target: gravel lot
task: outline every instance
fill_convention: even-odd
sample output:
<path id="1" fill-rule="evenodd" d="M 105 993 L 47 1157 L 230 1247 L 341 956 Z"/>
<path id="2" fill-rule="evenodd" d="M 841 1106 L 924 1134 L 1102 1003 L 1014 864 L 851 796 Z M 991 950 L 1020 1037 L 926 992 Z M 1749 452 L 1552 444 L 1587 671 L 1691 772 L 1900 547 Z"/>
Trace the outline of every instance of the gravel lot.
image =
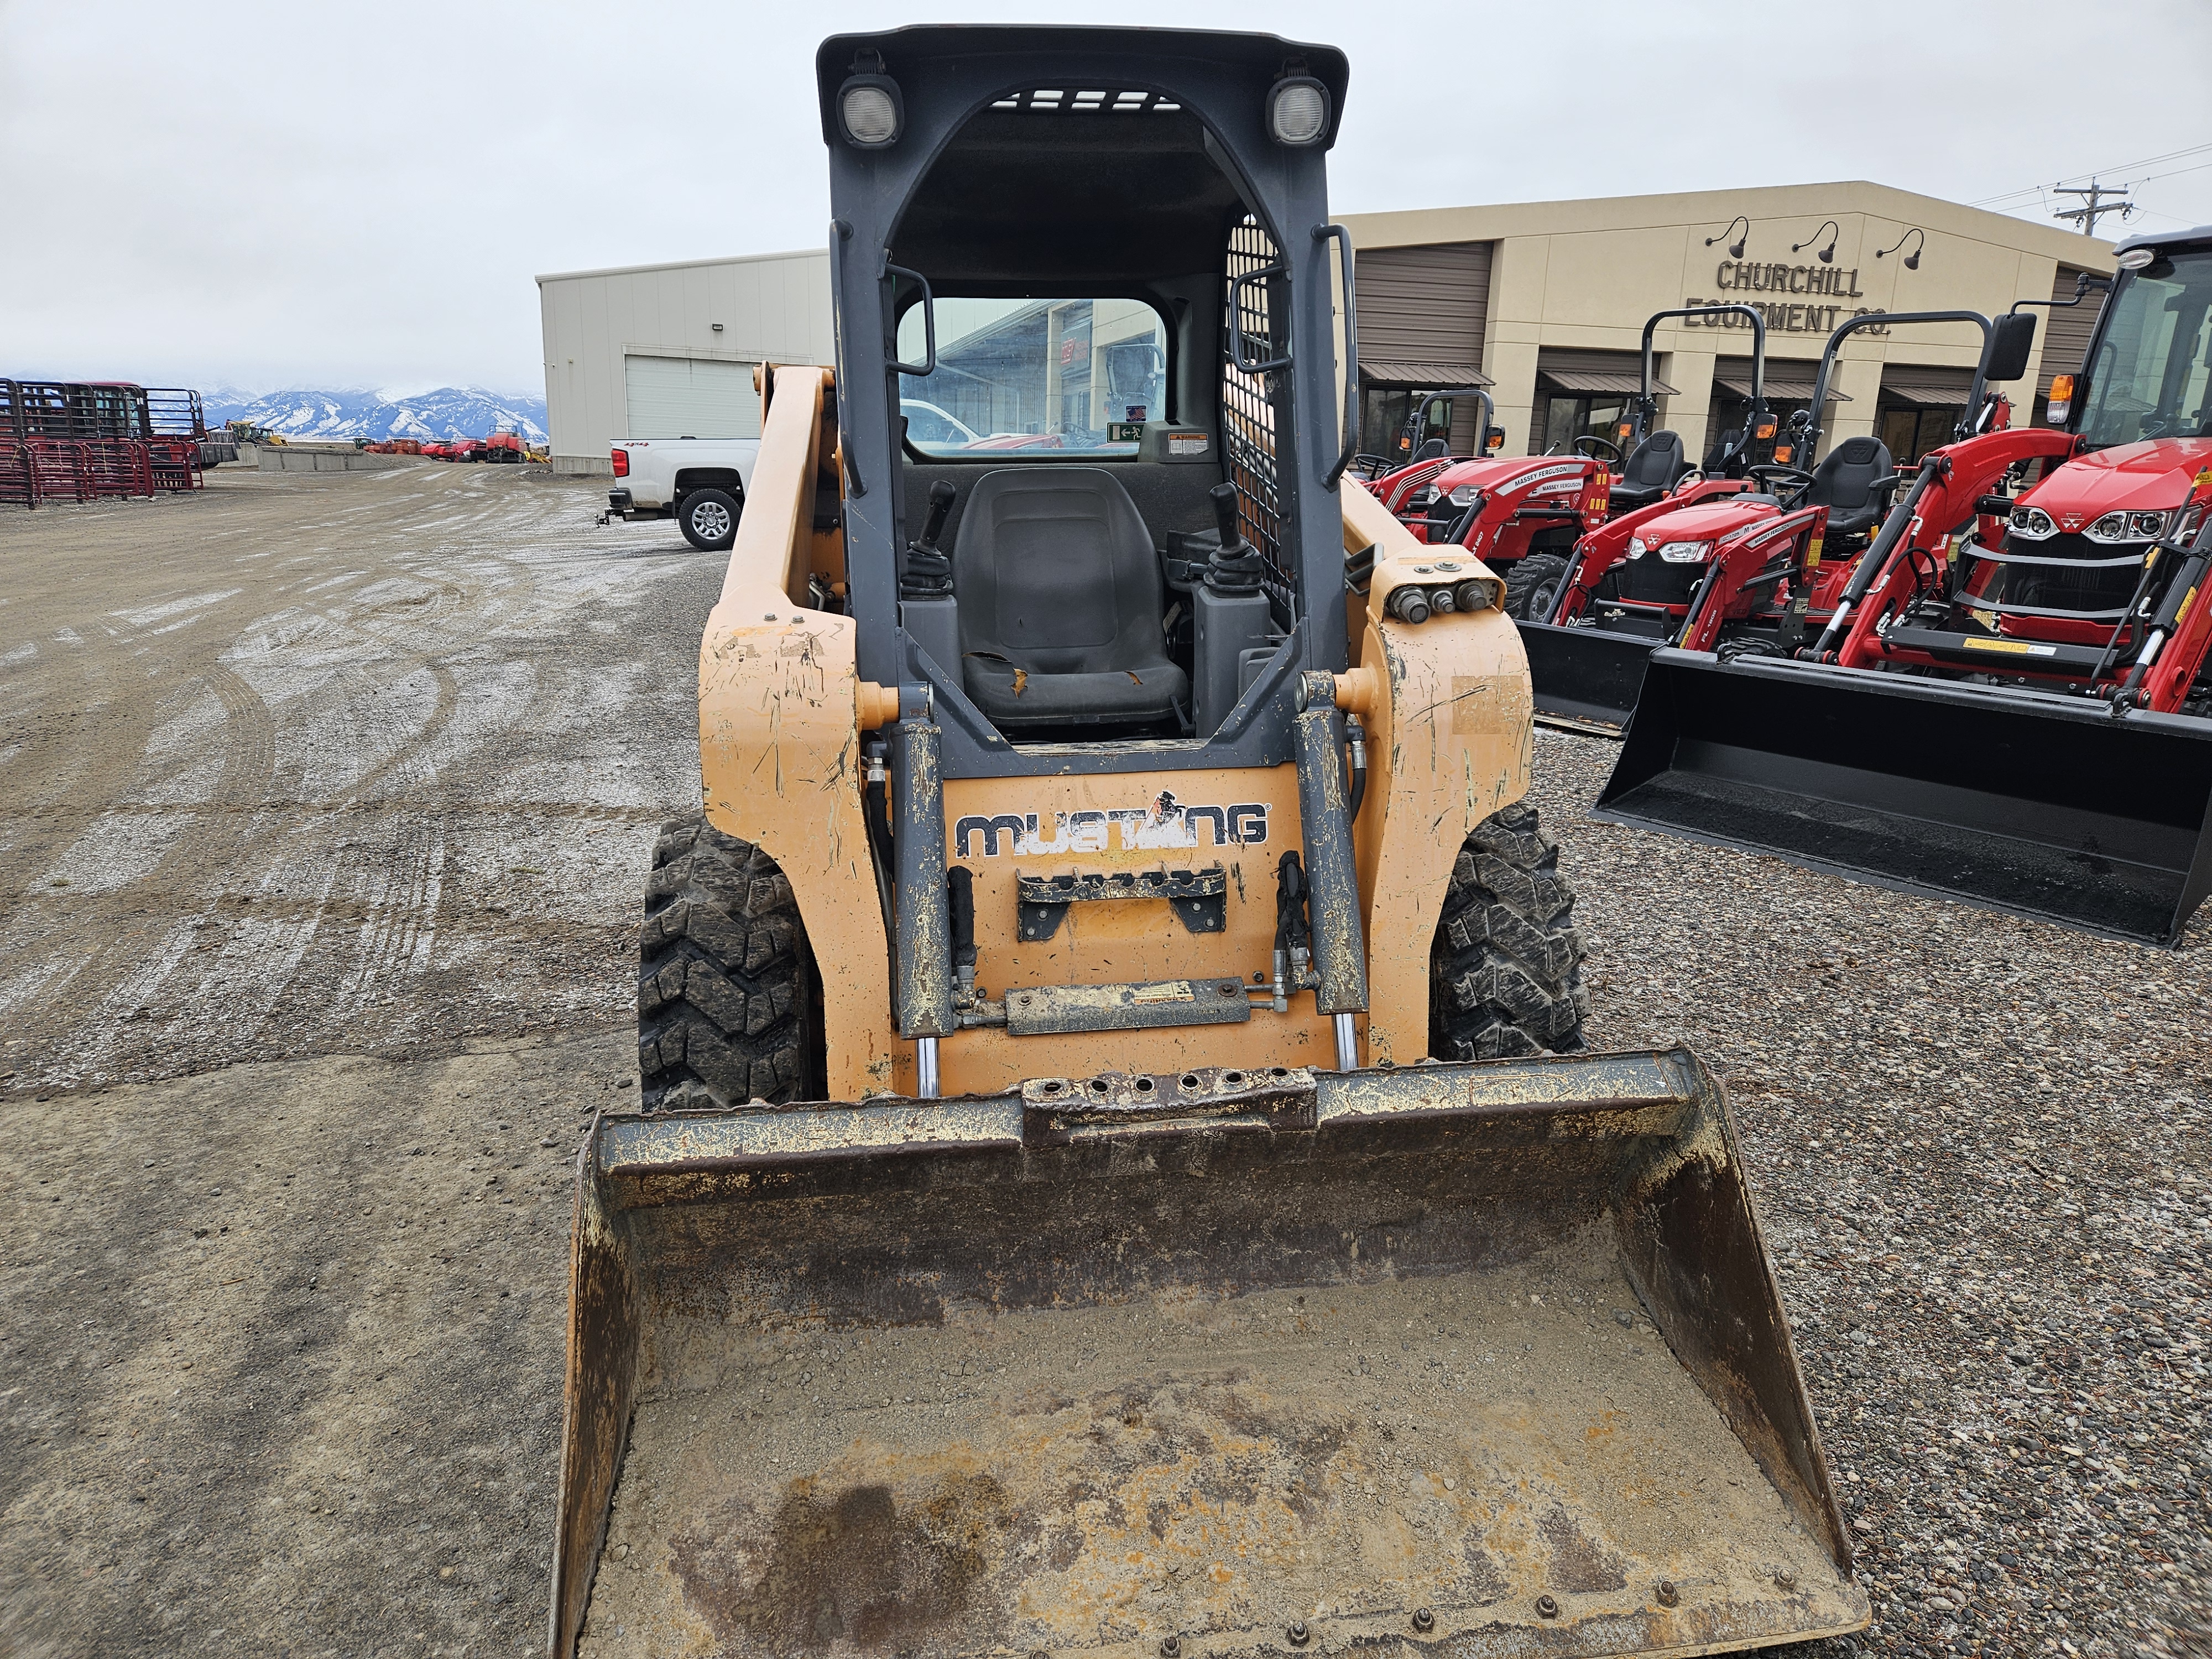
<path id="1" fill-rule="evenodd" d="M 358 476 L 218 472 L 203 496 L 0 518 L 0 1651 L 13 1655 L 520 1653 L 543 1645 L 571 1158 L 585 1113 L 628 1086 L 635 894 L 654 822 L 696 795 L 691 699 L 696 641 L 721 565 L 653 526 L 592 527 L 596 491 L 527 470 L 421 466 Z M 1600 1044 L 1692 1043 L 1725 1073 L 1879 1626 L 1806 1654 L 2212 1654 L 2212 1454 L 2206 1449 L 2207 923 L 2170 954 L 1798 872 L 1771 860 L 1586 822 L 1613 746 L 1540 732 L 1537 795 L 1585 899 Z"/>

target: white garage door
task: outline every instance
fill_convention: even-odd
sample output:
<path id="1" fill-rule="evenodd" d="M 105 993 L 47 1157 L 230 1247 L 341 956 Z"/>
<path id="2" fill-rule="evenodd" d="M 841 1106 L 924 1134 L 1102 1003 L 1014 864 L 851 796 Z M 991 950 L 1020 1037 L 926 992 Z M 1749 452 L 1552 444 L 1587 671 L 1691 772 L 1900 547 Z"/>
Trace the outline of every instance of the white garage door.
<path id="1" fill-rule="evenodd" d="M 638 439 L 758 437 L 760 432 L 760 402 L 752 383 L 753 365 L 741 362 L 672 356 L 629 356 L 624 358 L 629 437 Z"/>

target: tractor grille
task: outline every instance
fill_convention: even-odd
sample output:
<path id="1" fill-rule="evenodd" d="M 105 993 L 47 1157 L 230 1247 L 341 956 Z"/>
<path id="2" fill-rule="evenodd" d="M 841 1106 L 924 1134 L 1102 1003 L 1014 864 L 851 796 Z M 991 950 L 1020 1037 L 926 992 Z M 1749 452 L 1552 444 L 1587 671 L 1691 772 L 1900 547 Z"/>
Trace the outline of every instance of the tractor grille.
<path id="1" fill-rule="evenodd" d="M 2022 609 L 2028 613 L 2077 613 L 2080 621 L 2117 622 L 2124 613 L 2140 576 L 2147 543 L 2100 544 L 2077 533 L 2062 533 L 2038 542 L 2008 538 L 1998 559 L 1976 551 L 1977 562 L 1998 567 L 1978 595 L 1961 595 L 1961 602 L 1971 606 L 1976 599 Z M 2083 567 L 2076 570 L 2047 564 L 2004 562 L 2004 555 L 2043 560 L 2079 560 Z"/>
<path id="2" fill-rule="evenodd" d="M 1707 564 L 1668 563 L 1659 559 L 1654 552 L 1623 562 L 1617 588 L 1618 597 L 1632 602 L 1679 605 L 1686 604 L 1692 591 L 1707 573 Z"/>
<path id="3" fill-rule="evenodd" d="M 1277 290 L 1275 283 L 1249 284 L 1239 290 L 1236 279 L 1279 264 L 1280 252 L 1269 234 L 1249 215 L 1231 233 L 1226 266 L 1223 340 L 1222 421 L 1224 449 L 1238 495 L 1243 532 L 1261 553 L 1267 567 L 1266 583 L 1287 605 L 1293 585 L 1281 553 L 1282 508 L 1275 436 L 1277 413 L 1264 380 L 1237 370 L 1231 360 L 1229 307 L 1237 307 L 1248 356 L 1267 360 L 1282 355 L 1283 342 L 1275 337 L 1269 301 Z"/>

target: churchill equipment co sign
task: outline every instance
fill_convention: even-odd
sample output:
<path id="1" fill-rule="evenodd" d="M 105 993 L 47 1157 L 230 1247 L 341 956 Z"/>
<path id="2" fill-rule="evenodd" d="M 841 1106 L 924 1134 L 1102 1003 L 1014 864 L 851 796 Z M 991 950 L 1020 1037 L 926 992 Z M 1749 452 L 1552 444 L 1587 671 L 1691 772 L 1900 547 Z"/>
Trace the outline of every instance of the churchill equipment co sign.
<path id="1" fill-rule="evenodd" d="M 1865 315 L 1880 308 L 1793 301 L 1784 295 L 1835 296 L 1841 301 L 1864 297 L 1857 284 L 1858 270 L 1823 264 L 1797 265 L 1731 260 L 1719 264 L 1716 276 L 1717 296 L 1686 298 L 1685 307 L 1747 303 L 1760 312 L 1770 331 L 1829 334 L 1844 318 Z M 1724 314 L 1684 319 L 1685 325 L 1739 328 L 1749 326 L 1741 316 Z M 1873 325 L 1867 332 L 1885 335 L 1886 326 Z"/>

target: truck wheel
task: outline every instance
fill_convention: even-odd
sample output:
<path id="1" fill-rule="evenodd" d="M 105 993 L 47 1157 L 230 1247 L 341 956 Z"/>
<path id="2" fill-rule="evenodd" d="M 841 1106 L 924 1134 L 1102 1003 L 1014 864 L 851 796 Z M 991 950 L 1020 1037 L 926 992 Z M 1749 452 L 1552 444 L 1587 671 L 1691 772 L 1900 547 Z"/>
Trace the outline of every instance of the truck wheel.
<path id="1" fill-rule="evenodd" d="M 681 532 L 695 548 L 708 551 L 726 550 L 733 544 L 739 509 L 737 501 L 728 493 L 716 489 L 699 489 L 686 495 L 676 511 Z"/>
<path id="2" fill-rule="evenodd" d="M 1549 612 L 1567 567 L 1567 558 L 1557 554 L 1528 554 L 1512 564 L 1504 574 L 1504 611 L 1516 619 L 1542 620 Z"/>
<path id="3" fill-rule="evenodd" d="M 822 1019 L 813 961 L 790 884 L 769 856 L 744 841 L 723 834 L 696 814 L 665 824 L 653 851 L 641 939 L 638 1025 L 641 1095 L 647 1111 L 816 1098 L 820 1092 Z"/>
<path id="4" fill-rule="evenodd" d="M 1467 837 L 1455 861 L 1431 950 L 1431 1054 L 1437 1059 L 1462 1060 L 1578 1051 L 1585 1047 L 1582 1027 L 1589 1006 L 1582 969 L 1587 947 L 1571 917 L 1575 893 L 1557 869 L 1558 843 L 1540 827 L 1534 808 L 1516 803 L 1491 816 Z"/>

